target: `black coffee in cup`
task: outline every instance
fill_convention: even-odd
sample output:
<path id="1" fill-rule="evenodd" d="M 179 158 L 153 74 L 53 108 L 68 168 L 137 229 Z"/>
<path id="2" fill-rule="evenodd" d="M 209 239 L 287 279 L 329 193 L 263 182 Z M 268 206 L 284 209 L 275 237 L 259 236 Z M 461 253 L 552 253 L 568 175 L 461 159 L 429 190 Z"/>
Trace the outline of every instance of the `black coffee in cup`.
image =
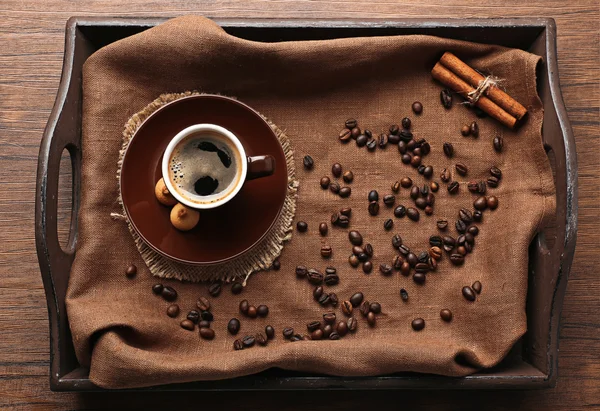
<path id="1" fill-rule="evenodd" d="M 187 200 L 197 204 L 206 204 L 219 201 L 231 193 L 238 185 L 242 171 L 239 151 L 232 142 L 216 132 L 205 130 L 198 133 L 190 135 L 179 142 L 173 151 L 169 163 L 169 178 L 177 193 Z"/>

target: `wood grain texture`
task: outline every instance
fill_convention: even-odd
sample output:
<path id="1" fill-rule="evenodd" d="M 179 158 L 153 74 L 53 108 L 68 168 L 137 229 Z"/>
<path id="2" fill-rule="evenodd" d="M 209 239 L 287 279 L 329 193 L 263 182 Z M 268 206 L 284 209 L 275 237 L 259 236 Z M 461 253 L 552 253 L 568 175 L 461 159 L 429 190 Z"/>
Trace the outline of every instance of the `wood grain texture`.
<path id="1" fill-rule="evenodd" d="M 537 410 L 600 409 L 600 274 L 598 270 L 597 234 L 600 230 L 599 218 L 600 182 L 597 176 L 600 168 L 600 71 L 598 64 L 600 57 L 599 33 L 600 5 L 596 0 L 567 2 L 563 0 L 509 1 L 466 1 L 444 0 L 414 2 L 381 0 L 360 1 L 231 1 L 219 0 L 183 1 L 134 0 L 127 2 L 106 1 L 22 0 L 1 0 L 0 5 L 0 200 L 0 408 L 31 409 L 82 409 L 111 407 L 120 402 L 127 408 L 195 408 L 203 402 L 227 409 L 254 409 L 260 407 L 330 409 L 334 406 L 349 408 L 359 404 L 371 408 L 377 403 L 383 408 L 397 408 L 405 403 L 410 409 L 421 408 L 450 410 L 515 408 Z M 46 305 L 34 246 L 34 192 L 39 142 L 56 95 L 61 72 L 65 22 L 69 16 L 176 16 L 190 13 L 216 17 L 303 18 L 487 17 L 543 16 L 555 18 L 557 23 L 559 66 L 563 95 L 576 139 L 579 165 L 579 230 L 576 254 L 569 281 L 562 316 L 558 382 L 556 388 L 544 391 L 484 392 L 393 392 L 365 393 L 358 392 L 268 393 L 242 393 L 235 395 L 224 393 L 93 393 L 89 394 L 51 393 L 48 387 L 49 343 Z M 66 241 L 69 217 L 70 176 L 64 162 L 65 177 L 60 180 L 59 202 L 61 211 L 59 220 L 60 236 Z"/>

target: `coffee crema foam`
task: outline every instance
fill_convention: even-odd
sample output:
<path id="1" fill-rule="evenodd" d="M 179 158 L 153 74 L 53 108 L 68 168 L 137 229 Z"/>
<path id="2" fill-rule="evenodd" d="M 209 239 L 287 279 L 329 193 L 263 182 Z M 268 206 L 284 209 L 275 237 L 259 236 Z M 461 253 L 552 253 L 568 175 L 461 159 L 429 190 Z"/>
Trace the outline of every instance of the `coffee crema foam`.
<path id="1" fill-rule="evenodd" d="M 216 132 L 203 131 L 191 135 L 180 141 L 173 151 L 169 163 L 169 177 L 177 193 L 189 201 L 199 204 L 206 204 L 219 201 L 227 197 L 239 183 L 240 175 L 242 171 L 240 155 L 233 143 Z"/>

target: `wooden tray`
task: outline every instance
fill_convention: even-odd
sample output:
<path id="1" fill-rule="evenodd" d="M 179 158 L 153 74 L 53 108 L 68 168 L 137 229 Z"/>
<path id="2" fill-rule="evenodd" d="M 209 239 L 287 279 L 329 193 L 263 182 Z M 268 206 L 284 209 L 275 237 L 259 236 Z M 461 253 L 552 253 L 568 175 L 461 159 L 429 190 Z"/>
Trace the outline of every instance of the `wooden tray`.
<path id="1" fill-rule="evenodd" d="M 577 167 L 574 137 L 568 121 L 559 86 L 556 50 L 556 27 L 553 19 L 526 18 L 522 19 L 404 19 L 351 21 L 339 20 L 215 20 L 228 32 L 238 37 L 265 42 L 367 36 L 425 34 L 523 49 L 542 56 L 543 62 L 538 71 L 538 91 L 544 105 L 543 140 L 554 167 L 557 193 L 557 212 L 555 226 L 535 238 L 530 246 L 529 281 L 527 300 L 528 331 L 502 363 L 496 367 L 461 379 L 413 373 L 402 373 L 378 377 L 347 378 L 305 374 L 274 369 L 250 376 L 226 380 L 160 386 L 151 389 L 190 390 L 309 389 L 482 388 L 537 388 L 554 386 L 557 377 L 559 322 L 567 280 L 574 253 L 577 225 Z M 62 76 L 55 103 L 41 141 L 36 188 L 36 243 L 39 262 L 48 305 L 50 330 L 50 386 L 52 390 L 65 391 L 101 390 L 89 381 L 87 372 L 76 360 L 65 308 L 65 298 L 71 265 L 75 256 L 81 175 L 81 95 L 82 67 L 86 59 L 101 47 L 159 24 L 167 19 L 123 18 L 106 19 L 73 17 L 67 22 L 65 51 Z M 60 247 L 57 235 L 57 197 L 60 159 L 64 148 L 71 156 L 73 190 L 71 227 L 68 244 L 64 249 Z"/>

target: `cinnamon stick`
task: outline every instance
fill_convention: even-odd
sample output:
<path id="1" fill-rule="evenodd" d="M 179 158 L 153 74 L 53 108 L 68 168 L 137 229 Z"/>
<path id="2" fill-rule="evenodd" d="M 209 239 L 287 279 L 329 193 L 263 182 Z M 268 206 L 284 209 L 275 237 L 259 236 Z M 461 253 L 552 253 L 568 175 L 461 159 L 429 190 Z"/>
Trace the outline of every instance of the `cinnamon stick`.
<path id="1" fill-rule="evenodd" d="M 439 61 L 449 70 L 476 89 L 485 77 L 473 69 L 453 54 L 446 51 Z M 526 108 L 500 89 L 492 86 L 486 90 L 485 95 L 507 112 L 518 120 L 524 117 L 527 112 Z"/>
<path id="2" fill-rule="evenodd" d="M 469 93 L 475 90 L 473 87 L 460 78 L 439 62 L 434 67 L 431 72 L 433 77 L 445 86 L 460 94 L 466 99 Z M 481 96 L 475 104 L 489 115 L 499 121 L 503 124 L 510 128 L 514 128 L 516 124 L 517 119 L 491 100 L 485 96 Z"/>

